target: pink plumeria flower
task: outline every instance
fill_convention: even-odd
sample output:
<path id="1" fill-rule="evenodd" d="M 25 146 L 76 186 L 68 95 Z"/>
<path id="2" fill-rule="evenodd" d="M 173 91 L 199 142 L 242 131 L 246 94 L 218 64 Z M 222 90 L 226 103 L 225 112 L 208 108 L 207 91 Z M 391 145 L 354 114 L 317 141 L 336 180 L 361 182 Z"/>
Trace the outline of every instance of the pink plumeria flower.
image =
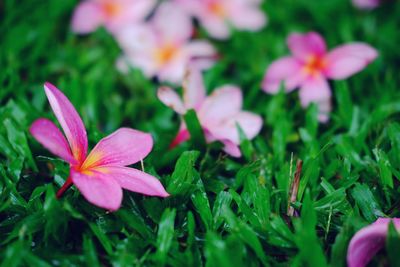
<path id="1" fill-rule="evenodd" d="M 44 83 L 45 92 L 55 115 L 64 131 L 65 137 L 54 123 L 47 119 L 42 118 L 35 121 L 31 126 L 30 131 L 37 141 L 51 152 L 70 164 L 70 175 L 66 182 L 57 194 L 58 198 L 70 186 L 74 184 L 89 202 L 102 208 L 112 211 L 119 209 L 122 199 L 122 188 L 145 195 L 167 197 L 167 193 L 157 178 L 136 169 L 124 167 L 138 162 L 145 158 L 152 149 L 153 141 L 150 134 L 127 128 L 122 128 L 101 140 L 87 156 L 88 143 L 86 131 L 83 123 L 77 112 L 65 95 L 50 83 Z"/>
<path id="2" fill-rule="evenodd" d="M 147 24 L 141 26 L 129 27 L 121 31 L 117 35 L 117 39 L 124 52 L 124 56 L 119 62 L 120 67 L 125 62 L 133 66 L 141 69 L 147 77 L 158 77 L 159 80 L 174 83 L 181 83 L 188 64 L 195 64 L 200 68 L 204 69 L 212 66 L 215 60 L 215 51 L 212 45 L 206 41 L 190 40 L 193 30 L 191 19 L 180 7 L 168 2 L 166 2 L 160 6 L 152 20 Z"/>
<path id="3" fill-rule="evenodd" d="M 156 2 L 155 0 L 85 0 L 78 5 L 74 12 L 72 20 L 72 28 L 74 32 L 81 34 L 86 34 L 95 30 L 101 26 L 105 26 L 109 31 L 114 32 L 127 25 L 134 24 L 143 21 L 155 6 Z"/>
<path id="4" fill-rule="evenodd" d="M 175 0 L 179 3 L 191 14 L 196 17 L 212 37 L 219 39 L 225 39 L 229 37 L 231 32 L 231 26 L 241 30 L 257 31 L 263 27 L 266 23 L 266 17 L 260 7 L 261 0 Z"/>
<path id="5" fill-rule="evenodd" d="M 361 9 L 373 9 L 379 6 L 381 0 L 352 0 L 353 5 L 358 8 Z"/>
<path id="6" fill-rule="evenodd" d="M 272 94 L 277 93 L 283 81 L 286 92 L 290 92 L 296 88 L 300 88 L 299 94 L 302 106 L 306 107 L 312 102 L 319 104 L 319 121 L 326 122 L 329 118 L 328 114 L 331 110 L 331 91 L 327 79 L 340 80 L 345 79 L 362 70 L 372 61 L 376 58 L 378 54 L 376 50 L 370 46 L 364 43 L 352 43 L 340 46 L 327 53 L 325 41 L 318 33 L 312 32 L 304 34 L 295 33 L 288 36 L 287 44 L 293 55 L 282 58 L 272 63 L 267 70 L 262 86 L 264 91 Z"/>
<path id="7" fill-rule="evenodd" d="M 396 229 L 400 231 L 400 219 L 398 218 L 391 219 L 387 218 L 380 218 L 374 223 L 362 229 L 353 236 L 355 237 L 352 238 L 348 248 L 347 259 L 348 267 L 365 267 L 379 251 L 384 247 L 390 221 L 393 221 Z"/>
<path id="8" fill-rule="evenodd" d="M 209 143 L 216 141 L 223 143 L 225 152 L 234 157 L 241 157 L 241 152 L 239 148 L 240 140 L 237 124 L 242 128 L 247 138 L 252 139 L 260 132 L 262 125 L 262 120 L 260 116 L 246 111 L 242 111 L 242 93 L 239 87 L 231 85 L 227 85 L 217 88 L 210 96 L 206 97 L 206 92 L 201 74 L 198 70 L 192 68 L 187 74 L 185 83 L 183 85 L 183 101 L 174 90 L 168 87 L 161 87 L 158 91 L 158 97 L 163 103 L 171 108 L 179 114 L 183 115 L 190 109 L 194 109 L 197 115 L 204 132 L 206 140 Z M 190 135 L 184 122 L 182 121 L 180 129 L 176 137 L 170 146 L 173 147 L 189 139 Z"/>

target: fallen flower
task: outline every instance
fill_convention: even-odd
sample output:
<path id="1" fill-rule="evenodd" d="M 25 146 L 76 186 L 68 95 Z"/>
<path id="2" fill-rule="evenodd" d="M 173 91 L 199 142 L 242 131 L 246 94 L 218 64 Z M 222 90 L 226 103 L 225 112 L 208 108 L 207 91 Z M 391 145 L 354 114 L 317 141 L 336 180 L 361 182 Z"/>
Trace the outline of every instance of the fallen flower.
<path id="1" fill-rule="evenodd" d="M 342 80 L 347 78 L 363 69 L 372 61 L 376 58 L 378 54 L 376 50 L 370 46 L 364 43 L 352 43 L 340 46 L 329 52 L 326 51 L 326 45 L 324 40 L 318 33 L 312 32 L 304 34 L 295 33 L 290 35 L 287 40 L 288 46 L 293 55 L 279 59 L 270 65 L 266 72 L 262 86 L 264 91 L 268 93 L 277 93 L 283 81 L 286 92 L 290 92 L 300 86 L 299 96 L 303 107 L 307 107 L 312 102 L 319 104 L 319 121 L 326 122 L 329 118 L 328 114 L 331 109 L 331 91 L 327 79 Z"/>
<path id="2" fill-rule="evenodd" d="M 84 0 L 75 9 L 72 20 L 72 30 L 77 33 L 84 34 L 89 33 L 104 25 L 110 32 L 114 32 L 127 25 L 134 24 L 143 21 L 155 6 L 156 2 L 155 0 Z"/>
<path id="3" fill-rule="evenodd" d="M 373 9 L 379 6 L 381 0 L 352 0 L 353 5 L 358 8 L 361 9 Z"/>
<path id="4" fill-rule="evenodd" d="M 215 51 L 212 45 L 206 41 L 190 40 L 192 35 L 193 29 L 192 23 L 189 16 L 179 6 L 165 1 L 158 9 L 154 17 L 146 24 L 127 27 L 116 34 L 118 42 L 123 50 L 124 54 L 118 63 L 120 68 L 126 69 L 125 63 L 141 69 L 147 77 L 157 77 L 162 81 L 166 81 L 174 83 L 181 83 L 188 64 L 195 64 L 200 68 L 204 69 L 212 66 L 215 58 Z"/>
<path id="5" fill-rule="evenodd" d="M 88 142 L 85 127 L 77 112 L 66 96 L 53 85 L 45 82 L 44 89 L 53 111 L 64 132 L 65 137 L 54 123 L 47 119 L 42 118 L 35 121 L 29 129 L 34 138 L 51 152 L 70 164 L 70 175 L 66 182 L 57 194 L 59 198 L 73 183 L 87 200 L 97 206 L 112 211 L 119 209 L 122 201 L 122 188 L 147 195 L 165 197 L 169 195 L 157 178 L 136 169 L 124 167 L 138 162 L 145 158 L 152 149 L 153 141 L 150 134 L 127 128 L 122 128 L 99 141 L 92 151 L 87 155 Z"/>
<path id="6" fill-rule="evenodd" d="M 266 23 L 266 16 L 260 8 L 261 0 L 175 0 L 179 3 L 193 16 L 197 18 L 211 36 L 218 39 L 225 39 L 230 36 L 231 26 L 241 30 L 245 30 L 256 31 L 261 29 Z"/>
<path id="7" fill-rule="evenodd" d="M 390 221 L 394 221 L 393 222 L 397 230 L 400 230 L 400 218 L 389 219 L 391 218 L 381 218 L 372 224 L 362 229 L 355 234 L 351 240 L 348 248 L 347 259 L 348 267 L 363 267 L 367 265 L 378 252 L 385 244 L 388 228 Z"/>
<path id="8" fill-rule="evenodd" d="M 198 70 L 191 68 L 188 72 L 183 88 L 183 101 L 174 90 L 168 87 L 161 87 L 158 91 L 158 97 L 163 103 L 171 108 L 179 114 L 183 115 L 190 109 L 195 109 L 200 123 L 204 132 L 206 140 L 209 143 L 216 141 L 223 143 L 225 152 L 235 157 L 240 157 L 241 153 L 239 148 L 240 140 L 237 124 L 242 128 L 247 138 L 252 139 L 260 132 L 262 125 L 262 120 L 260 116 L 246 111 L 242 111 L 242 93 L 239 87 L 231 85 L 225 85 L 216 89 L 210 96 L 206 97 L 206 92 L 201 74 Z M 175 146 L 189 139 L 190 135 L 184 122 L 182 121 L 180 129 L 171 146 Z"/>

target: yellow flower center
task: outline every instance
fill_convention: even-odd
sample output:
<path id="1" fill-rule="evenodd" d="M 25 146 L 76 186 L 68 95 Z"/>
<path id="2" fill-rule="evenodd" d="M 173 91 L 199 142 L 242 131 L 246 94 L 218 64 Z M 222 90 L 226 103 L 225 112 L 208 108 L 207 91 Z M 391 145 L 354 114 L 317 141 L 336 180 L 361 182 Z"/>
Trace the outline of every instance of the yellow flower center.
<path id="1" fill-rule="evenodd" d="M 111 17 L 114 16 L 118 15 L 122 10 L 121 6 L 117 4 L 112 2 L 113 1 L 105 1 L 103 4 L 103 8 L 106 15 Z"/>
<path id="2" fill-rule="evenodd" d="M 307 58 L 305 65 L 303 69 L 305 73 L 311 76 L 314 76 L 318 74 L 324 70 L 327 64 L 326 65 L 326 61 L 323 57 L 312 55 Z"/>
<path id="3" fill-rule="evenodd" d="M 157 62 L 161 65 L 162 65 L 170 61 L 176 56 L 178 52 L 178 48 L 174 45 L 170 44 L 166 44 L 168 45 L 165 45 L 155 51 L 155 57 Z"/>
<path id="4" fill-rule="evenodd" d="M 226 15 L 226 11 L 223 5 L 217 1 L 214 1 L 208 4 L 208 10 L 213 14 L 220 17 L 224 17 Z"/>

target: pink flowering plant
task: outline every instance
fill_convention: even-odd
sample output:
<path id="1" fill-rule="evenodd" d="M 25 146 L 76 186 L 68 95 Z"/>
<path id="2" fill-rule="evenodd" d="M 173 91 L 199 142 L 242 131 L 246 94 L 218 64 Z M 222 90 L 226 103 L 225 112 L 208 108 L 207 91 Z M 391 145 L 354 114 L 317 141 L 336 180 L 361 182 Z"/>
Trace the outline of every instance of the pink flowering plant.
<path id="1" fill-rule="evenodd" d="M 253 139 L 260 132 L 262 125 L 262 120 L 260 116 L 256 114 L 242 110 L 242 93 L 239 87 L 232 85 L 226 85 L 216 88 L 211 95 L 206 96 L 206 91 L 201 73 L 197 70 L 192 68 L 188 71 L 185 83 L 183 85 L 183 98 L 180 98 L 178 94 L 170 87 L 161 87 L 158 91 L 158 97 L 164 104 L 172 109 L 180 115 L 184 115 L 188 110 L 192 109 L 196 111 L 201 126 L 204 132 L 205 137 L 208 143 L 218 141 L 224 144 L 224 151 L 234 157 L 241 157 L 241 152 L 239 148 L 240 140 L 238 126 L 242 129 L 248 139 Z M 190 134 L 183 120 L 176 137 L 172 142 L 171 148 L 189 139 Z"/>
<path id="2" fill-rule="evenodd" d="M 261 9 L 261 0 L 206 0 L 202 1 L 196 0 L 176 0 L 176 2 L 183 6 L 187 12 L 200 21 L 201 24 L 211 36 L 217 39 L 227 39 L 230 35 L 233 27 L 239 30 L 257 31 L 266 25 L 266 16 Z"/>
<path id="3" fill-rule="evenodd" d="M 54 123 L 47 119 L 37 119 L 29 129 L 34 138 L 51 152 L 70 164 L 70 175 L 63 186 L 57 194 L 59 198 L 70 185 L 75 185 L 89 203 L 114 212 L 120 208 L 122 199 L 122 188 L 147 195 L 165 197 L 169 195 L 157 178 L 146 173 L 126 166 L 142 161 L 150 152 L 153 146 L 152 135 L 128 128 L 122 128 L 101 140 L 87 156 L 88 144 L 86 130 L 80 117 L 65 95 L 49 82 L 44 85 L 46 95 L 55 114 L 64 132 L 65 137 Z"/>
<path id="4" fill-rule="evenodd" d="M 342 45 L 329 52 L 327 50 L 325 42 L 321 35 L 314 32 L 310 32 L 305 34 L 294 33 L 290 35 L 287 40 L 287 44 L 293 55 L 284 57 L 272 63 L 267 70 L 263 82 L 262 87 L 265 92 L 272 94 L 277 93 L 282 83 L 286 92 L 290 92 L 299 87 L 299 95 L 302 107 L 306 107 L 313 102 L 319 104 L 319 117 L 320 121 L 325 122 L 328 120 L 331 109 L 331 97 L 332 93 L 327 79 L 340 80 L 346 79 L 362 70 L 378 56 L 378 52 L 374 48 L 367 44 L 358 42 Z"/>
<path id="5" fill-rule="evenodd" d="M 111 32 L 116 32 L 126 26 L 143 22 L 155 6 L 156 2 L 155 0 L 86 0 L 79 3 L 73 14 L 72 21 L 72 30 L 79 34 L 86 34 L 94 31 L 98 28 L 102 26 Z"/>
<path id="6" fill-rule="evenodd" d="M 141 69 L 148 78 L 156 77 L 161 81 L 165 81 L 176 84 L 182 82 L 185 70 L 190 65 L 195 65 L 199 68 L 205 69 L 212 66 L 217 52 L 209 42 L 202 40 L 192 40 L 193 28 L 190 18 L 186 12 L 178 5 L 167 2 L 161 5 L 158 9 L 156 14 L 148 23 L 125 28 L 116 35 L 118 42 L 123 50 L 123 55 L 119 62 L 123 69 L 127 69 L 126 64 Z"/>

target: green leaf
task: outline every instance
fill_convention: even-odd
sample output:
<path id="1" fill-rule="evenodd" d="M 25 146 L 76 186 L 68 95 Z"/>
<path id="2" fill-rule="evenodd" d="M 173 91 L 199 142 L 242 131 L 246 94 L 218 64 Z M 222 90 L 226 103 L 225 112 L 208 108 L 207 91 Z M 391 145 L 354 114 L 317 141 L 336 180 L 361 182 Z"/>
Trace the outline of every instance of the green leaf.
<path id="1" fill-rule="evenodd" d="M 172 175 L 168 181 L 167 190 L 172 196 L 179 195 L 185 195 L 194 190 L 195 188 L 195 182 L 199 179 L 199 175 L 194 168 L 196 161 L 199 156 L 199 152 L 195 151 L 186 151 L 180 156 L 176 164 L 175 169 Z"/>
<path id="2" fill-rule="evenodd" d="M 393 182 L 392 173 L 390 169 L 391 165 L 387 156 L 386 153 L 381 150 L 377 149 L 374 149 L 373 152 L 378 163 L 380 174 L 381 179 L 384 186 L 388 186 L 389 188 L 393 188 Z"/>
<path id="3" fill-rule="evenodd" d="M 230 228 L 229 227 L 230 232 L 236 235 L 245 243 L 250 247 L 251 247 L 264 266 L 269 266 L 265 252 L 257 236 L 257 235 L 251 227 L 242 221 L 237 218 L 233 212 L 229 209 L 224 209 L 224 216 Z"/>
<path id="4" fill-rule="evenodd" d="M 389 224 L 387 237 L 386 238 L 386 252 L 387 250 L 390 266 L 400 266 L 400 260 L 399 256 L 400 246 L 400 235 L 393 222 L 392 220 Z"/>
<path id="5" fill-rule="evenodd" d="M 358 182 L 351 192 L 351 194 L 355 200 L 362 213 L 368 222 L 369 221 L 370 223 L 374 222 L 377 218 L 381 217 L 385 217 L 385 214 L 383 213 L 381 208 L 368 186 L 365 184 L 360 184 Z"/>
<path id="6" fill-rule="evenodd" d="M 176 209 L 166 209 L 163 214 L 160 222 L 157 237 L 156 246 L 157 250 L 156 255 L 156 259 L 158 260 L 159 264 L 163 266 L 166 262 L 167 255 L 171 247 L 174 236 L 174 225 L 176 213 Z"/>
<path id="7" fill-rule="evenodd" d="M 299 250 L 299 258 L 302 262 L 308 266 L 318 266 L 323 267 L 328 265 L 316 233 L 317 218 L 310 195 L 309 191 L 306 191 L 301 211 L 301 218 L 294 221 L 296 231 L 295 238 L 297 246 Z"/>
<path id="8" fill-rule="evenodd" d="M 188 110 L 184 116 L 184 118 L 186 125 L 191 137 L 191 141 L 196 149 L 203 150 L 206 146 L 206 141 L 204 136 L 204 132 L 198 119 L 197 116 L 196 112 L 193 110 Z"/>
<path id="9" fill-rule="evenodd" d="M 100 265 L 98 258 L 96 249 L 90 236 L 88 235 L 84 235 L 83 238 L 83 249 L 87 266 L 99 267 Z"/>
<path id="10" fill-rule="evenodd" d="M 204 186 L 201 180 L 198 180 L 197 185 L 197 190 L 192 194 L 191 199 L 194 206 L 197 212 L 199 213 L 202 220 L 207 230 L 211 229 L 212 228 L 213 220 L 209 202 L 207 195 L 205 191 Z"/>

